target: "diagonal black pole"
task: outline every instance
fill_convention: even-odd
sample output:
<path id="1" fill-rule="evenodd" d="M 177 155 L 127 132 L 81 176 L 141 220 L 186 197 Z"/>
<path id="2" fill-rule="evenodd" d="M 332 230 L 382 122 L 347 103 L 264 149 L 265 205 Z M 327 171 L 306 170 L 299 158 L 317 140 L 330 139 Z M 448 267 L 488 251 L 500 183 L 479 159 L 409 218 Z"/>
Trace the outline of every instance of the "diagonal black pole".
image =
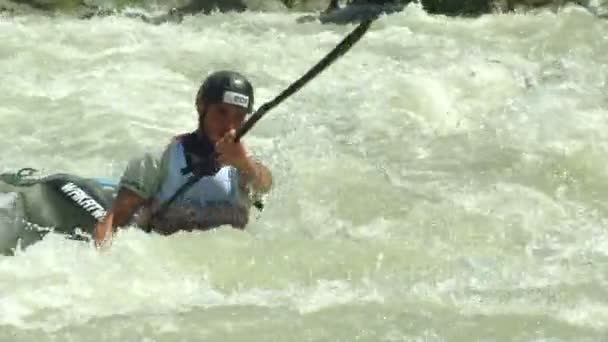
<path id="1" fill-rule="evenodd" d="M 246 134 L 264 115 L 293 94 L 299 90 L 311 80 L 323 71 L 339 58 L 352 48 L 363 36 L 366 33 L 374 19 L 368 19 L 360 24 L 347 36 L 329 53 L 314 66 L 305 74 L 293 83 L 281 93 L 272 100 L 259 107 L 256 111 L 243 125 L 237 132 L 235 140 L 238 142 L 242 136 Z"/>

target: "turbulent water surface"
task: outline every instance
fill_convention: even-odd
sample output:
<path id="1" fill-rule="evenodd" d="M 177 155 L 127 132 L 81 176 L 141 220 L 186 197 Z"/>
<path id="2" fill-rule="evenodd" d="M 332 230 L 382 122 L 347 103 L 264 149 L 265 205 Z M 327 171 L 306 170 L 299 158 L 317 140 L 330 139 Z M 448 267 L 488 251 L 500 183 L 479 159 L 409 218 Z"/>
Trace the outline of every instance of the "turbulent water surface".
<path id="1" fill-rule="evenodd" d="M 471 19 L 432 17 L 413 5 L 403 13 L 380 19 L 358 45 L 331 68 L 263 119 L 244 140 L 251 152 L 271 166 L 276 185 L 245 233 L 229 229 L 161 237 L 133 229 L 121 231 L 111 248 L 100 255 L 90 245 L 53 234 L 15 256 L 0 257 L 0 341 L 195 341 L 456 341 L 602 341 L 608 339 L 608 195 L 606 154 L 608 150 L 608 23 L 578 8 L 524 15 L 497 15 Z M 82 21 L 67 17 L 43 18 L 31 16 L 0 17 L 0 172 L 28 166 L 44 170 L 118 179 L 129 158 L 151 149 L 160 149 L 175 134 L 192 130 L 197 123 L 192 101 L 202 78 L 213 70 L 232 67 L 248 75 L 256 86 L 257 105 L 269 100 L 310 67 L 354 27 L 294 23 L 297 14 L 249 13 L 189 17 L 181 24 L 149 25 L 129 18 L 109 17 Z"/>

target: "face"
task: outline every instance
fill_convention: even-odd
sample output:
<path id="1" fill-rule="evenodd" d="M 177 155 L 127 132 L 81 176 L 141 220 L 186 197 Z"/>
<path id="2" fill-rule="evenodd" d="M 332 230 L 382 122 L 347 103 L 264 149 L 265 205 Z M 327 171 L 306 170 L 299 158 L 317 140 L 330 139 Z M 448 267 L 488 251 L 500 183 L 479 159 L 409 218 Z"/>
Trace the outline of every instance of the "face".
<path id="1" fill-rule="evenodd" d="M 201 121 L 202 128 L 210 140 L 215 143 L 220 139 L 228 132 L 233 129 L 238 130 L 243 123 L 246 115 L 246 109 L 229 104 L 220 103 L 218 104 L 211 104 L 207 106 L 207 111 Z M 203 116 L 203 107 L 201 103 L 198 107 L 199 116 Z"/>

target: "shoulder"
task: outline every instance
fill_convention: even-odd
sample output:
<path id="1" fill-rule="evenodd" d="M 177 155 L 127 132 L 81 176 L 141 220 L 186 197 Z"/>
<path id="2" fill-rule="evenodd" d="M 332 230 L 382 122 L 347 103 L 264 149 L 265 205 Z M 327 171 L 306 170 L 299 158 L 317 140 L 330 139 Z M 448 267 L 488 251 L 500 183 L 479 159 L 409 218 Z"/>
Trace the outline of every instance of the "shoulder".
<path id="1" fill-rule="evenodd" d="M 163 147 L 161 152 L 157 154 L 160 158 L 160 159 L 164 160 L 168 158 L 171 153 L 176 151 L 183 150 L 183 145 L 187 140 L 189 134 L 185 134 L 175 135 L 168 140 Z"/>
<path id="2" fill-rule="evenodd" d="M 191 133 L 182 133 L 184 134 L 180 134 L 173 136 L 170 140 L 170 144 L 178 143 L 182 143 L 190 137 Z"/>
<path id="3" fill-rule="evenodd" d="M 144 198 L 150 197 L 156 190 L 166 175 L 170 162 L 170 157 L 174 149 L 179 145 L 179 141 L 174 136 L 163 146 L 147 150 L 135 157 L 129 160 L 121 178 L 120 186 L 127 188 L 137 193 Z"/>

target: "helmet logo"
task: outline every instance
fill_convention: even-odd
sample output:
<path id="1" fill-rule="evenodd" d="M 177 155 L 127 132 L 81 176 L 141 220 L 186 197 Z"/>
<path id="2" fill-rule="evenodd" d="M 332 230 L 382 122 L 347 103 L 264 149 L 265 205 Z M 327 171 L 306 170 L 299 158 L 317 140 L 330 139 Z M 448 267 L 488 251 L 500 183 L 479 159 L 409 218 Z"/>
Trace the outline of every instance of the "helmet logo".
<path id="1" fill-rule="evenodd" d="M 235 92 L 229 91 L 225 91 L 224 94 L 223 98 L 223 102 L 226 103 L 246 108 L 248 108 L 249 102 L 249 97 Z"/>

